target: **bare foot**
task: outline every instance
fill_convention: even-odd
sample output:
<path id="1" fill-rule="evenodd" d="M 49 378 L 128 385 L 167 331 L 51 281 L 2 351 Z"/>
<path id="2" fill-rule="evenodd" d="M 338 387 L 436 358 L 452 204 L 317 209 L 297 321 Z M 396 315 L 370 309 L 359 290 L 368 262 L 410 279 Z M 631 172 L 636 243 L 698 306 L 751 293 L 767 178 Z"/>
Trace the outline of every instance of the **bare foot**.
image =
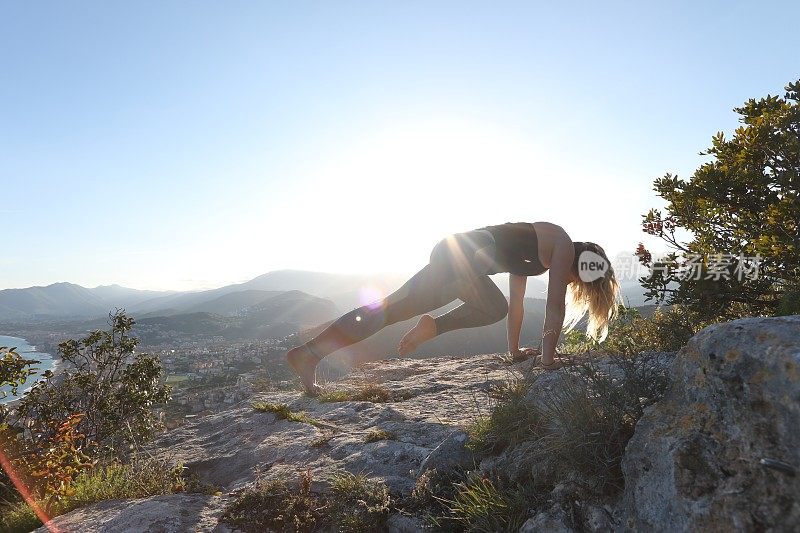
<path id="1" fill-rule="evenodd" d="M 401 340 L 398 346 L 398 351 L 399 355 L 403 356 L 407 355 L 416 350 L 418 346 L 431 339 L 437 335 L 437 330 L 435 321 L 433 317 L 427 314 L 421 316 L 417 324 L 412 329 L 407 332 Z"/>
<path id="2" fill-rule="evenodd" d="M 305 389 L 308 394 L 316 396 L 321 392 L 321 388 L 315 383 L 315 369 L 318 362 L 317 357 L 302 345 L 292 349 L 287 352 L 287 361 L 300 378 Z"/>

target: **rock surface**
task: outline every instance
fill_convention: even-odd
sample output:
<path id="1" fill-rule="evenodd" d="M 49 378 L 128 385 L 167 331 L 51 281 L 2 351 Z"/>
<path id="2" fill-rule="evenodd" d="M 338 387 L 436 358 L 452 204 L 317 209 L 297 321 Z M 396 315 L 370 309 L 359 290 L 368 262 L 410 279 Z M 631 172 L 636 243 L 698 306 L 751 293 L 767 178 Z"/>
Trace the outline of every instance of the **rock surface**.
<path id="1" fill-rule="evenodd" d="M 395 496 L 411 493 L 422 462 L 440 468 L 468 462 L 471 455 L 463 448 L 467 438 L 462 428 L 480 413 L 487 414 L 489 407 L 488 390 L 495 385 L 518 374 L 526 362 L 513 365 L 499 353 L 479 356 L 420 359 L 392 359 L 364 364 L 345 378 L 330 385 L 335 389 L 356 390 L 368 382 L 378 383 L 394 396 L 406 399 L 381 403 L 354 401 L 324 403 L 295 391 L 266 393 L 255 400 L 287 404 L 293 412 L 303 412 L 319 425 L 278 419 L 274 413 L 257 412 L 247 403 L 223 412 L 201 417 L 156 439 L 151 448 L 156 456 L 182 462 L 203 481 L 214 485 L 227 495 L 242 489 L 261 475 L 268 478 L 285 474 L 293 478 L 298 471 L 311 468 L 314 478 L 312 490 L 325 491 L 329 477 L 340 470 L 366 474 L 369 478 L 385 482 Z M 54 520 L 65 531 L 88 529 L 81 524 L 95 524 L 89 531 L 120 531 L 128 518 L 131 531 L 213 531 L 217 524 L 210 518 L 222 513 L 216 506 L 202 507 L 198 502 L 219 502 L 224 498 L 184 495 L 167 495 L 129 502 L 104 502 L 71 512 Z M 411 531 L 422 522 L 416 519 L 399 515 L 391 517 L 389 525 L 396 531 Z M 392 432 L 390 439 L 366 443 L 367 434 L 376 428 Z M 208 520 L 197 518 L 201 508 Z"/>
<path id="2" fill-rule="evenodd" d="M 195 494 L 172 494 L 134 500 L 113 500 L 97 503 L 71 512 L 51 520 L 47 525 L 37 529 L 36 533 L 60 532 L 65 533 L 93 533 L 97 532 L 138 533 L 156 531 L 160 533 L 182 533 L 190 531 L 207 531 L 217 533 L 226 533 L 232 530 L 218 522 L 228 498 Z"/>
<path id="3" fill-rule="evenodd" d="M 585 531 L 667 531 L 800 530 L 800 317 L 745 319 L 701 330 L 671 361 L 673 381 L 664 399 L 646 410 L 626 448 L 623 464 L 625 488 L 618 502 L 591 502 L 581 497 L 578 480 L 562 479 L 541 509 L 531 509 L 522 531 L 569 531 L 575 519 Z M 317 424 L 278 419 L 274 413 L 255 412 L 249 403 L 197 419 L 158 438 L 152 447 L 153 454 L 183 463 L 202 480 L 219 488 L 224 496 L 177 494 L 127 501 L 102 502 L 69 513 L 51 522 L 62 531 L 228 531 L 217 522 L 227 502 L 261 475 L 268 478 L 311 468 L 315 483 L 311 489 L 325 492 L 328 478 L 343 469 L 385 482 L 395 497 L 408 495 L 424 468 L 469 467 L 473 459 L 465 446 L 463 426 L 490 410 L 489 390 L 507 379 L 527 374 L 533 361 L 513 364 L 499 354 L 427 359 L 394 359 L 364 364 L 344 379 L 331 384 L 334 389 L 354 390 L 376 381 L 397 400 L 381 403 L 358 401 L 324 403 L 296 392 L 266 392 L 259 400 L 287 404 L 292 411 L 303 412 Z M 510 477 L 525 464 L 522 446 L 483 461 L 480 470 L 502 470 Z M 543 374 L 526 400 L 535 405 L 550 391 L 566 385 L 567 374 L 559 371 Z M 424 525 L 419 517 L 393 512 L 386 526 L 391 532 L 421 531 Z M 386 430 L 386 439 L 366 443 L 368 433 L 376 429 Z"/>
<path id="4" fill-rule="evenodd" d="M 622 508 L 622 528 L 637 531 L 797 531 L 800 527 L 800 335 L 800 316 L 775 318 L 749 318 L 709 327 L 698 333 L 679 353 L 673 365 L 674 381 L 663 400 L 646 411 L 627 446 L 623 464 L 626 484 Z"/>

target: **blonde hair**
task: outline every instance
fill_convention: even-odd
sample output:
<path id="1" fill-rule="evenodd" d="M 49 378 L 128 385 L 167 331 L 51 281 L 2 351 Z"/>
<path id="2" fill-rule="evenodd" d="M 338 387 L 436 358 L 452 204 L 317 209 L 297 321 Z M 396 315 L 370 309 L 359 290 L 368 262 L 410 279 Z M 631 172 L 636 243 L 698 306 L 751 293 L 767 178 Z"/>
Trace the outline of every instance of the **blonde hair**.
<path id="1" fill-rule="evenodd" d="M 578 258 L 581 252 L 589 250 L 603 257 L 606 261 L 608 268 L 602 277 L 590 282 L 579 280 L 568 284 L 567 301 L 567 312 L 565 317 L 566 331 L 572 330 L 588 311 L 587 335 L 598 342 L 602 342 L 607 336 L 609 323 L 617 316 L 620 299 L 620 288 L 613 269 L 604 251 L 599 245 L 589 242 L 575 242 L 575 258 L 573 262 L 573 273 L 578 277 Z"/>

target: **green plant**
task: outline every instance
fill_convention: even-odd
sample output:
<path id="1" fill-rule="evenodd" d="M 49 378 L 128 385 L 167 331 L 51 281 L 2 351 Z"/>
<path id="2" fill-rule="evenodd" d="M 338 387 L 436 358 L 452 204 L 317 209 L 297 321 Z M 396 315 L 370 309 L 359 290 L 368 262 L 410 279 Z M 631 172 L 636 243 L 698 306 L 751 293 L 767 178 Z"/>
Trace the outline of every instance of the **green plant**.
<path id="1" fill-rule="evenodd" d="M 523 485 L 504 485 L 476 473 L 471 473 L 466 480 L 455 484 L 456 490 L 453 498 L 445 501 L 449 513 L 436 521 L 439 527 L 444 526 L 448 521 L 456 524 L 465 531 L 485 532 L 510 531 L 518 531 L 526 519 L 534 497 Z"/>
<path id="2" fill-rule="evenodd" d="M 48 516 L 54 517 L 72 510 L 95 502 L 116 499 L 131 499 L 182 491 L 187 488 L 187 480 L 182 465 L 172 465 L 164 461 L 148 458 L 133 457 L 130 462 L 125 464 L 114 461 L 108 464 L 82 470 L 71 480 L 69 493 L 51 504 L 47 512 Z M 8 502 L 3 506 L 0 521 L 0 530 L 26 532 L 43 525 L 34 511 L 25 501 Z"/>
<path id="3" fill-rule="evenodd" d="M 299 473 L 298 485 L 296 489 L 291 488 L 285 476 L 272 479 L 259 478 L 254 485 L 243 492 L 225 511 L 222 518 L 223 521 L 245 532 L 259 533 L 266 530 L 287 532 L 302 531 L 312 531 L 324 518 L 324 507 L 311 492 L 311 470 Z"/>
<path id="4" fill-rule="evenodd" d="M 618 308 L 618 318 L 610 324 L 607 338 L 601 344 L 578 330 L 572 330 L 565 336 L 565 340 L 559 347 L 560 353 L 582 353 L 590 351 L 606 354 L 633 354 L 645 351 L 678 351 L 698 331 L 710 323 L 683 306 L 675 305 L 665 309 L 656 308 L 650 316 L 643 316 L 638 308 L 627 308 L 621 305 Z"/>
<path id="5" fill-rule="evenodd" d="M 161 385 L 162 367 L 157 357 L 135 352 L 138 340 L 130 335 L 135 321 L 121 310 L 109 316 L 110 331 L 94 331 L 81 340 L 68 340 L 58 346 L 65 364 L 60 379 L 39 381 L 21 400 L 17 408 L 17 423 L 30 428 L 33 442 L 45 449 L 58 429 L 73 413 L 84 413 L 76 429 L 82 435 L 81 444 L 84 448 L 95 447 L 98 454 L 125 454 L 130 445 L 149 439 L 160 425 L 151 408 L 170 399 L 170 387 Z"/>
<path id="6" fill-rule="evenodd" d="M 497 455 L 509 448 L 516 450 L 510 481 L 522 482 L 542 493 L 548 493 L 560 479 L 583 479 L 587 490 L 599 498 L 615 494 L 622 488 L 621 458 L 636 423 L 647 406 L 661 398 L 668 384 L 667 366 L 661 354 L 646 353 L 621 356 L 601 365 L 589 359 L 561 370 L 558 385 L 536 390 L 535 399 L 529 398 L 529 392 L 538 387 L 542 374 L 535 374 L 526 379 L 513 380 L 497 391 L 496 404 L 488 416 L 479 418 L 468 428 L 470 439 L 468 446 L 483 456 Z"/>
<path id="7" fill-rule="evenodd" d="M 252 404 L 253 409 L 260 412 L 269 412 L 275 414 L 277 419 L 285 419 L 290 421 L 306 423 L 320 427 L 327 427 L 328 425 L 313 419 L 303 412 L 294 412 L 285 404 L 278 404 L 262 401 L 257 401 Z"/>
<path id="8" fill-rule="evenodd" d="M 223 521 L 245 532 L 277 531 L 292 532 L 330 529 L 345 532 L 377 531 L 383 529 L 391 502 L 385 485 L 367 480 L 365 476 L 346 473 L 337 473 L 331 481 L 331 492 L 329 496 L 313 493 L 311 489 L 312 477 L 311 469 L 299 472 L 296 487 L 284 476 L 271 479 L 260 478 L 228 507 L 222 517 Z"/>
<path id="9" fill-rule="evenodd" d="M 18 391 L 18 387 L 26 382 L 28 376 L 35 374 L 37 369 L 32 366 L 41 362 L 37 360 L 25 359 L 16 352 L 16 348 L 0 347 L 0 388 L 8 386 L 11 391 L 12 395 L 16 395 Z M 0 390 L 0 398 L 5 398 L 8 394 L 4 391 Z"/>
<path id="10" fill-rule="evenodd" d="M 73 483 L 78 475 L 93 466 L 92 459 L 81 446 L 84 436 L 76 431 L 84 415 L 76 414 L 69 417 L 63 422 L 50 442 L 50 446 L 40 455 L 36 453 L 32 453 L 23 458 L 22 464 L 30 473 L 35 489 L 35 494 L 44 501 L 47 512 L 52 512 L 54 504 L 59 504 L 69 497 L 74 495 Z"/>
<path id="11" fill-rule="evenodd" d="M 331 507 L 332 523 L 336 530 L 347 533 L 359 533 L 365 531 L 380 531 L 385 529 L 385 523 L 391 504 L 391 500 L 387 488 L 384 484 L 368 480 L 365 475 L 343 472 L 335 475 L 332 481 Z"/>
<path id="12" fill-rule="evenodd" d="M 498 453 L 507 447 L 518 444 L 537 434 L 541 431 L 545 421 L 541 413 L 529 407 L 526 397 L 533 381 L 522 379 L 509 379 L 497 386 L 492 392 L 489 415 L 478 417 L 471 422 L 467 429 L 469 436 L 467 447 L 482 455 L 490 455 Z"/>
<path id="13" fill-rule="evenodd" d="M 368 443 L 373 442 L 384 440 L 390 440 L 395 439 L 396 435 L 393 432 L 381 429 L 374 429 L 369 431 L 365 437 L 364 442 Z"/>
<path id="14" fill-rule="evenodd" d="M 448 525 L 454 528 L 457 524 L 452 519 L 448 502 L 452 501 L 455 496 L 457 488 L 456 483 L 466 480 L 465 473 L 458 470 L 450 470 L 443 472 L 435 468 L 426 470 L 417 478 L 414 488 L 408 497 L 402 502 L 403 508 L 408 509 L 421 516 L 431 525 L 439 529 L 446 529 Z"/>
<path id="15" fill-rule="evenodd" d="M 800 314 L 800 285 L 792 286 L 787 288 L 781 298 L 778 308 L 776 312 L 776 316 L 784 316 Z"/>
<path id="16" fill-rule="evenodd" d="M 655 180 L 654 189 L 667 204 L 665 212 L 652 208 L 643 218 L 643 231 L 662 239 L 673 251 L 664 258 L 655 260 L 641 243 L 637 252 L 641 262 L 652 269 L 651 275 L 641 279 L 649 298 L 688 306 L 691 310 L 708 319 L 727 319 L 750 315 L 771 315 L 777 310 L 784 290 L 800 282 L 800 130 L 800 79 L 786 86 L 784 97 L 769 96 L 759 99 L 751 99 L 735 110 L 740 116 L 741 125 L 729 139 L 721 132 L 712 137 L 712 145 L 704 154 L 713 158 L 701 165 L 687 181 L 671 174 Z M 691 242 L 680 242 L 679 233 L 691 235 Z"/>

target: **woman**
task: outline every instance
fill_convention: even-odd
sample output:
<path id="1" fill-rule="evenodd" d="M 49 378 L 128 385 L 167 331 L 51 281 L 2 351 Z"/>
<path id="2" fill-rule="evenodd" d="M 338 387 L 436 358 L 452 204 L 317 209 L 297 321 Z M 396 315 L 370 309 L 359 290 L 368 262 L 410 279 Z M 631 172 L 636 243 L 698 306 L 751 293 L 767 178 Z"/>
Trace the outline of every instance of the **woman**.
<path id="1" fill-rule="evenodd" d="M 527 277 L 539 275 L 549 269 L 549 282 L 542 342 L 541 365 L 546 368 L 556 368 L 555 348 L 566 318 L 568 331 L 589 311 L 587 334 L 598 340 L 605 339 L 608 324 L 615 316 L 619 287 L 604 250 L 593 242 L 573 242 L 561 226 L 546 222 L 507 223 L 455 234 L 443 239 L 433 248 L 429 263 L 396 291 L 384 299 L 346 313 L 314 338 L 286 353 L 288 360 L 310 394 L 318 394 L 319 388 L 315 382 L 315 368 L 320 360 L 334 351 L 369 337 L 388 325 L 422 315 L 417 323 L 400 341 L 398 351 L 402 357 L 410 353 L 423 343 L 448 331 L 492 324 L 508 316 L 508 348 L 515 360 L 534 353 L 532 349 L 520 349 L 519 342 Z M 490 279 L 489 274 L 509 272 L 510 302 Z M 458 299 L 462 301 L 461 305 L 435 318 L 428 313 Z M 583 258 L 594 258 L 606 265 L 594 264 L 591 272 L 579 270 L 579 257 L 587 251 L 592 253 L 581 258 L 581 266 L 588 263 Z M 569 291 L 569 315 L 565 303 Z"/>

